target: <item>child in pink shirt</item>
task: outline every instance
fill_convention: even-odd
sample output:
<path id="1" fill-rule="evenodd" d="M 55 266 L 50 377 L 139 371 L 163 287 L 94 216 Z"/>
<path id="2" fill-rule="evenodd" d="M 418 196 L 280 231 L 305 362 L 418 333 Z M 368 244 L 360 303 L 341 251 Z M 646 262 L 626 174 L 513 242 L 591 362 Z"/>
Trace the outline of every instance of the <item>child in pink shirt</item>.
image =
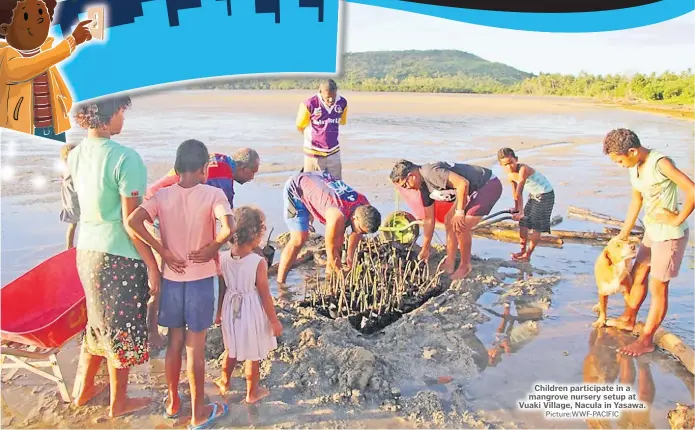
<path id="1" fill-rule="evenodd" d="M 196 140 L 189 140 L 182 143 L 177 150 L 175 169 L 180 178 L 178 183 L 160 190 L 129 216 L 128 225 L 143 241 L 151 246 L 162 258 L 162 282 L 159 301 L 158 324 L 168 328 L 168 342 L 165 363 L 168 393 L 165 403 L 165 417 L 177 419 L 181 401 L 177 390 L 182 363 L 182 350 L 186 347 L 188 365 L 187 369 L 191 393 L 192 415 L 190 428 L 202 428 L 228 413 L 227 405 L 218 403 L 204 404 L 205 352 L 206 333 L 214 319 L 214 277 L 219 274 L 218 252 L 221 246 L 229 240 L 234 230 L 234 223 L 229 202 L 222 190 L 206 185 L 209 154 L 205 144 Z M 159 217 L 161 244 L 146 230 L 145 222 L 150 222 Z M 221 221 L 222 228 L 216 233 L 216 218 Z"/>

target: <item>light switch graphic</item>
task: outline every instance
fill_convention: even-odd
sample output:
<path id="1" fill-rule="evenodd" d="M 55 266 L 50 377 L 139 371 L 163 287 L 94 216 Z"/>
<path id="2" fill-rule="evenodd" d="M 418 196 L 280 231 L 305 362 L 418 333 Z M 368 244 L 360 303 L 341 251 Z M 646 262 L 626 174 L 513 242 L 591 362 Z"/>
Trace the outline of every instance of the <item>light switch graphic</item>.
<path id="1" fill-rule="evenodd" d="M 92 20 L 90 31 L 94 39 L 101 40 L 105 40 L 105 25 L 106 21 L 105 16 L 105 8 L 102 6 L 93 6 L 88 8 L 87 13 L 88 19 Z"/>

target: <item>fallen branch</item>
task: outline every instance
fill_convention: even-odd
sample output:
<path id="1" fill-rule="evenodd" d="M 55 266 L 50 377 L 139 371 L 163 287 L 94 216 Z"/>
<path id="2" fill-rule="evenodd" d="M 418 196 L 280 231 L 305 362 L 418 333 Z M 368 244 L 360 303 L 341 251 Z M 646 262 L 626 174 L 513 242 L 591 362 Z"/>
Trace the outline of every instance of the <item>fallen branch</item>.
<path id="1" fill-rule="evenodd" d="M 604 244 L 614 237 L 614 235 L 597 232 L 583 232 L 575 231 L 557 230 L 553 230 L 553 234 L 561 238 L 572 241 L 578 241 L 585 242 L 583 241 L 600 242 L 596 244 Z M 633 243 L 639 243 L 642 239 L 635 236 L 631 236 L 627 239 Z"/>
<path id="2" fill-rule="evenodd" d="M 584 220 L 606 225 L 610 225 L 622 227 L 624 223 L 623 221 L 614 217 L 607 215 L 591 211 L 586 209 L 570 206 L 568 209 L 568 216 L 572 218 Z M 635 225 L 634 230 L 639 231 L 643 231 L 643 228 Z"/>
<path id="3" fill-rule="evenodd" d="M 660 327 L 654 335 L 654 343 L 658 346 L 672 355 L 683 364 L 686 369 L 692 374 L 695 375 L 695 352 L 691 347 L 687 345 L 677 336 Z M 644 330 L 644 323 L 639 322 L 635 326 L 632 332 L 633 335 L 640 336 Z"/>
<path id="4" fill-rule="evenodd" d="M 496 239 L 501 239 L 503 238 L 512 240 L 516 242 L 520 240 L 519 232 L 517 229 L 494 227 L 484 227 L 473 231 L 474 236 L 484 236 L 482 237 L 490 236 Z M 557 236 L 544 234 L 545 235 L 541 235 L 541 244 L 563 245 L 563 240 Z"/>
<path id="5" fill-rule="evenodd" d="M 605 245 L 614 235 L 598 232 L 587 232 L 564 230 L 552 230 L 552 234 L 541 234 L 541 244 L 554 243 L 552 244 L 561 245 L 566 241 L 570 241 L 584 243 L 588 243 L 592 245 Z M 507 224 L 500 223 L 493 227 L 483 226 L 473 231 L 474 236 L 482 236 L 495 239 L 508 238 L 516 241 L 520 240 L 518 226 L 511 223 Z M 635 236 L 630 236 L 629 241 L 635 243 L 639 243 L 642 238 Z"/>
<path id="6" fill-rule="evenodd" d="M 614 236 L 618 235 L 621 231 L 621 229 L 620 228 L 610 227 L 606 227 L 608 226 L 604 227 L 604 233 L 609 235 Z M 644 234 L 642 230 L 639 230 L 633 229 L 629 235 L 641 238 Z"/>

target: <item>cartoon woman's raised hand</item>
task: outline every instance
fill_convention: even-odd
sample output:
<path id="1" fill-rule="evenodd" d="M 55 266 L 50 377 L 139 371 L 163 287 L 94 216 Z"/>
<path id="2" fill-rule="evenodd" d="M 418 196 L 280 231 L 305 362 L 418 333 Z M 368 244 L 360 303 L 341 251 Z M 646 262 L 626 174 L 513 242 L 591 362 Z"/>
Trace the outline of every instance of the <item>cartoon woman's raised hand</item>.
<path id="1" fill-rule="evenodd" d="M 83 43 L 92 39 L 92 35 L 90 31 L 90 27 L 93 20 L 84 20 L 78 24 L 72 34 L 72 35 L 75 40 L 77 46 Z"/>

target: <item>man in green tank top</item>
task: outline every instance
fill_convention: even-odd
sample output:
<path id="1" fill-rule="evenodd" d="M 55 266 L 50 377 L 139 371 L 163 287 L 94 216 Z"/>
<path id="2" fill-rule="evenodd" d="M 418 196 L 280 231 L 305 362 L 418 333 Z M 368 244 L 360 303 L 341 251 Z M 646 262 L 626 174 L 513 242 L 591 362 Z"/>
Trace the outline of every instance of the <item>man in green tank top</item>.
<path id="1" fill-rule="evenodd" d="M 606 323 L 631 332 L 635 325 L 637 313 L 647 294 L 647 284 L 652 295 L 650 307 L 643 333 L 635 342 L 619 349 L 622 354 L 638 356 L 654 350 L 653 336 L 664 319 L 668 305 L 668 288 L 670 280 L 677 276 L 686 250 L 689 235 L 687 221 L 695 206 L 695 185 L 690 177 L 677 168 L 670 158 L 656 151 L 643 147 L 637 135 L 629 129 L 617 129 L 608 133 L 603 142 L 604 153 L 615 163 L 629 169 L 632 188 L 632 199 L 619 237 L 627 238 L 634 226 L 640 212 L 644 208 L 644 239 L 638 251 L 631 274 L 633 282 L 623 315 Z M 684 193 L 685 199 L 680 211 L 678 207 L 678 189 Z"/>

